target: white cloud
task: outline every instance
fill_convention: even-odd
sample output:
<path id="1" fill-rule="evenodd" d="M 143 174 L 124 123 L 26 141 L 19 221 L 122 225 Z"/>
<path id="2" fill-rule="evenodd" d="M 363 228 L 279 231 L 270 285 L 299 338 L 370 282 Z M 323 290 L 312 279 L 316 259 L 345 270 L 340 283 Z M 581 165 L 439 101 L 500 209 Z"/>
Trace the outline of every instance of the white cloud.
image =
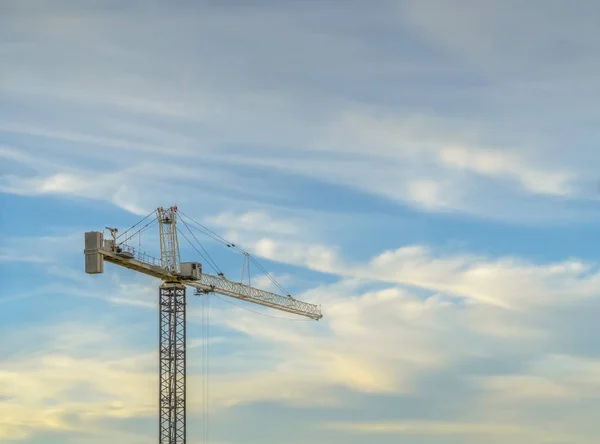
<path id="1" fill-rule="evenodd" d="M 321 244 L 308 243 L 296 241 L 296 237 L 269 235 L 264 234 L 261 228 L 245 225 L 243 232 L 229 231 L 227 237 L 257 256 L 348 278 L 360 278 L 368 280 L 414 286 L 508 309 L 519 310 L 552 302 L 592 298 L 600 291 L 600 272 L 597 265 L 571 259 L 553 263 L 538 264 L 515 257 L 494 258 L 467 254 L 443 254 L 432 248 L 420 245 L 409 245 L 383 252 L 365 262 L 353 262 L 345 259 L 339 247 Z M 301 239 L 306 235 L 296 221 L 297 236 Z M 237 225 L 233 216 L 227 215 L 228 225 Z M 293 226 L 293 221 L 286 221 L 286 226 Z"/>
<path id="2" fill-rule="evenodd" d="M 596 264 L 575 259 L 540 264 L 513 257 L 498 258 L 462 253 L 449 254 L 421 245 L 396 246 L 367 260 L 348 260 L 343 249 L 319 238 L 302 218 L 276 219 L 263 209 L 273 200 L 290 207 L 307 200 L 319 201 L 323 182 L 346 189 L 340 196 L 366 193 L 421 210 L 453 212 L 519 222 L 597 217 L 597 212 L 583 208 L 591 194 L 584 190 L 597 175 L 595 141 L 577 124 L 595 122 L 596 103 L 566 91 L 596 91 L 595 69 L 598 38 L 586 38 L 588 55 L 554 49 L 558 42 L 577 46 L 588 31 L 562 9 L 548 27 L 535 20 L 541 9 L 521 4 L 522 15 L 505 4 L 486 5 L 473 1 L 450 6 L 443 2 L 404 2 L 417 35 L 377 8 L 345 9 L 346 19 L 333 23 L 320 7 L 309 11 L 205 8 L 195 4 L 178 11 L 159 5 L 140 13 L 145 2 L 102 8 L 93 15 L 76 2 L 16 5 L 20 16 L 1 14 L 2 31 L 12 43 L 0 47 L 8 62 L 0 65 L 0 95 L 3 102 L 0 191 L 37 196 L 75 196 L 106 201 L 141 216 L 170 200 L 198 215 L 224 211 L 208 222 L 229 229 L 227 236 L 263 257 L 329 274 L 339 282 L 304 291 L 297 297 L 324 304 L 325 318 L 319 324 L 270 320 L 227 307 L 214 307 L 215 327 L 244 334 L 237 356 L 215 356 L 210 399 L 216 410 L 264 401 L 301 406 L 341 406 L 349 399 L 366 410 L 382 397 L 399 401 L 402 394 L 431 399 L 431 408 L 452 406 L 458 418 L 362 425 L 364 432 L 453 435 L 480 440 L 552 442 L 548 418 L 565 418 L 559 439 L 589 441 L 585 434 L 597 424 L 584 413 L 598 391 L 596 361 L 564 355 L 566 349 L 586 349 L 577 332 L 593 329 L 581 308 L 600 294 L 600 280 Z M 115 351 L 128 336 L 98 322 L 97 328 L 73 325 L 31 333 L 41 348 L 6 359 L 0 372 L 1 393 L 2 438 L 28 439 L 41 430 L 90 429 L 105 421 L 155 415 L 155 354 L 136 350 Z M 53 294 L 94 298 L 128 309 L 154 307 L 155 284 L 119 282 L 112 273 L 93 281 L 61 265 L 48 268 L 55 282 L 20 295 L 26 297 Z M 54 260 L 81 248 L 79 235 L 65 243 L 23 238 L 3 245 L 0 260 Z M 470 386 L 459 397 L 445 394 L 444 383 Z M 532 402 L 561 412 L 544 417 L 528 408 Z M 104 437 L 104 441 L 138 442 L 140 436 Z M 446 48 L 450 57 L 431 60 L 433 49 Z M 552 28 L 561 28 L 560 38 L 543 42 Z M 190 394 L 190 411 L 200 406 L 199 393 Z M 560 54 L 576 57 L 575 64 L 555 60 Z M 512 26 L 515 16 L 536 26 Z M 337 23 L 366 33 L 351 36 Z M 533 66 L 548 44 L 542 67 Z M 190 375 L 190 384 L 201 385 L 199 374 Z M 191 326 L 198 322 L 197 312 L 190 310 Z M 53 343 L 44 350 L 41 339 Z"/>
<path id="3" fill-rule="evenodd" d="M 281 235 L 292 235 L 297 234 L 297 221 L 293 220 L 289 220 L 274 219 L 267 213 L 263 211 L 252 211 L 241 214 L 230 212 L 223 213 L 207 219 L 208 223 L 230 230 L 243 231 L 261 231 L 267 233 Z"/>
<path id="4" fill-rule="evenodd" d="M 509 398 L 512 402 L 530 399 L 543 400 L 558 400 L 558 401 L 571 399 L 575 394 L 565 386 L 550 379 L 528 376 L 519 376 L 511 375 L 505 376 L 489 377 L 482 381 L 482 385 L 486 390 L 496 393 L 500 396 L 504 395 L 505 399 Z"/>
<path id="5" fill-rule="evenodd" d="M 397 422 L 349 423 L 334 423 L 326 425 L 326 429 L 342 430 L 348 432 L 358 432 L 364 434 L 402 434 L 451 437 L 455 435 L 462 436 L 474 435 L 478 436 L 487 436 L 488 438 L 501 437 L 501 439 L 523 439 L 530 443 L 570 442 L 574 439 L 581 443 L 593 443 L 593 438 L 579 435 L 567 434 L 558 430 L 551 431 L 546 428 L 538 428 L 509 424 L 452 422 L 430 421 L 402 421 Z"/>
<path id="6" fill-rule="evenodd" d="M 118 206 L 137 215 L 143 215 L 147 213 L 133 202 L 138 202 L 136 188 L 127 184 L 127 180 L 122 180 L 127 176 L 127 172 L 98 174 L 93 172 L 81 173 L 68 173 L 64 172 L 50 175 L 45 177 L 25 178 L 10 175 L 2 177 L 4 183 L 0 183 L 0 191 L 20 195 L 40 195 L 49 194 L 68 195 L 98 199 L 106 199 Z"/>
<path id="7" fill-rule="evenodd" d="M 124 352 L 109 349 L 105 346 L 118 340 L 122 347 L 126 347 L 120 334 L 124 329 L 120 327 L 108 329 L 103 320 L 97 319 L 93 322 L 70 321 L 66 323 L 42 326 L 30 329 L 20 341 L 21 351 L 16 355 L 8 355 L 0 370 L 0 390 L 4 397 L 0 402 L 0 409 L 3 419 L 2 436 L 6 439 L 26 439 L 45 431 L 83 430 L 94 425 L 89 421 L 95 418 L 124 418 L 149 414 L 153 410 L 148 387 L 154 383 L 155 375 L 128 368 L 131 356 Z"/>
<path id="8" fill-rule="evenodd" d="M 3 238 L 0 248 L 0 262 L 13 262 L 48 263 L 56 263 L 59 258 L 68 256 L 80 250 L 76 242 L 83 242 L 83 234 L 70 232 L 67 234 L 47 235 L 26 237 L 24 236 Z"/>
<path id="9" fill-rule="evenodd" d="M 213 199 L 244 199 L 249 195 L 262 202 L 276 196 L 295 200 L 294 192 L 280 188 L 275 177 L 264 173 L 265 168 L 278 173 L 300 175 L 305 180 L 329 183 L 380 196 L 427 211 L 456 211 L 481 216 L 523 221 L 598 216 L 545 198 L 560 196 L 579 202 L 592 170 L 576 168 L 583 149 L 570 148 L 572 162 L 562 162 L 555 145 L 539 150 L 540 143 L 501 143 L 503 149 L 495 148 L 503 138 L 489 122 L 460 119 L 438 113 L 423 113 L 420 108 L 399 110 L 375 101 L 349 101 L 347 97 L 325 96 L 312 81 L 315 65 L 333 86 L 338 85 L 339 66 L 345 66 L 344 75 L 360 84 L 374 75 L 368 63 L 358 61 L 359 55 L 381 69 L 415 82 L 409 68 L 395 58 L 378 56 L 376 41 L 365 39 L 359 42 L 340 30 L 314 34 L 309 28 L 310 14 L 293 17 L 287 12 L 276 8 L 268 14 L 234 9 L 226 16 L 216 9 L 195 7 L 185 12 L 163 11 L 170 19 L 159 20 L 160 11 L 144 11 L 134 30 L 110 8 L 96 12 L 95 18 L 82 8 L 67 21 L 49 10 L 44 22 L 20 12 L 22 28 L 7 25 L 7 32 L 19 43 L 26 28 L 37 45 L 27 43 L 23 51 L 8 54 L 12 61 L 2 66 L 2 95 L 17 103 L 36 104 L 36 112 L 23 117 L 7 115 L 0 132 L 18 140 L 19 155 L 11 154 L 12 161 L 24 165 L 35 165 L 35 173 L 6 175 L 0 181 L 2 191 L 19 194 L 60 193 L 107 200 L 134 213 L 170 196 L 192 196 L 192 189 L 208 189 Z M 198 49 L 190 41 L 210 41 L 227 48 L 227 52 L 204 47 L 204 58 L 216 61 L 208 67 L 194 58 L 182 57 L 185 51 Z M 248 44 L 256 45 L 252 61 L 243 48 L 230 47 L 231 37 L 253 35 Z M 273 33 L 299 52 L 290 60 L 274 42 Z M 57 70 L 43 75 L 36 68 L 41 56 L 51 58 Z M 298 68 L 298 73 L 288 72 L 288 68 L 272 62 L 274 52 Z M 309 85 L 300 88 L 293 80 L 299 74 Z M 238 76 L 240 59 L 246 62 L 242 82 Z M 260 23 L 261 33 L 245 31 Z M 155 35 L 169 35 L 168 46 Z M 200 19 L 207 27 L 199 27 L 190 17 Z M 197 38 L 178 39 L 184 31 Z M 421 61 L 424 70 L 432 69 L 428 60 Z M 51 153 L 36 147 L 52 145 Z M 234 22 L 240 27 L 216 25 Z M 185 92 L 170 85 L 185 85 Z M 142 168 L 130 167 L 143 160 Z M 72 60 L 90 60 L 87 65 Z M 282 69 L 287 76 L 273 74 Z"/>
<path id="10" fill-rule="evenodd" d="M 525 159 L 514 152 L 476 149 L 460 146 L 448 146 L 441 149 L 440 157 L 443 162 L 454 167 L 473 171 L 480 174 L 495 177 L 507 177 L 516 179 L 526 190 L 536 194 L 543 194 L 565 196 L 572 194 L 569 183 L 574 177 L 566 171 L 553 172 L 527 165 Z"/>
<path id="11" fill-rule="evenodd" d="M 214 304 L 211 317 L 214 327 L 245 334 L 236 346 L 249 352 L 234 359 L 218 353 L 221 343 L 215 335 L 211 344 L 211 406 L 216 416 L 224 409 L 266 401 L 306 408 L 317 405 L 332 408 L 343 404 L 352 393 L 370 397 L 409 394 L 417 396 L 427 392 L 426 376 L 447 373 L 473 359 L 506 359 L 516 353 L 532 354 L 526 361 L 547 360 L 556 338 L 565 332 L 535 318 L 540 311 L 555 309 L 553 300 L 573 305 L 576 299 L 562 300 L 564 292 L 589 299 L 598 293 L 592 266 L 575 261 L 534 266 L 515 259 L 492 260 L 469 255 L 443 256 L 418 245 L 382 253 L 364 264 L 347 264 L 338 253 L 331 262 L 331 249 L 322 245 L 311 253 L 308 245 L 292 240 L 293 252 L 280 248 L 280 240 L 261 237 L 261 223 L 243 225 L 245 238 L 269 239 L 273 248 L 267 249 L 274 259 L 284 260 L 337 274 L 341 279 L 336 283 L 313 288 L 298 295 L 298 299 L 323 303 L 325 318 L 318 323 L 269 320 L 236 308 Z M 84 336 L 72 334 L 83 326 L 66 324 L 29 333 L 44 336 L 52 348 L 39 341 L 40 351 L 34 355 L 16 355 L 5 363 L 0 378 L 11 400 L 2 401 L 2 409 L 11 412 L 8 431 L 12 437 L 30 436 L 43 430 L 92 427 L 101 419 L 136 418 L 155 415 L 155 399 L 148 387 L 155 387 L 154 351 L 143 354 L 111 351 L 127 336 L 124 332 L 86 324 Z M 531 375 L 478 373 L 467 367 L 464 379 L 471 380 L 488 406 L 503 402 L 495 393 L 519 394 L 519 402 L 544 396 L 545 402 L 572 400 L 585 390 L 593 394 L 593 364 L 567 378 L 539 370 L 562 367 L 554 363 L 532 367 Z M 77 289 L 60 288 L 60 294 L 104 299 L 112 303 L 149 308 L 156 305 L 147 296 L 155 293 L 154 284 L 126 284 L 115 277 L 100 289 L 90 289 L 76 280 Z M 529 421 L 520 426 L 508 419 L 475 417 L 479 422 L 444 423 L 431 431 L 441 434 L 529 437 L 544 443 Z M 425 433 L 426 427 L 404 423 L 397 433 Z M 201 392 L 190 392 L 190 412 L 201 407 Z M 289 239 L 288 229 L 294 230 L 301 239 L 304 231 L 287 219 L 283 236 Z M 200 321 L 197 308 L 189 307 L 190 330 Z M 202 376 L 191 371 L 189 385 L 202 388 Z M 67 394 L 87 386 L 85 401 Z M 60 399 L 59 408 L 49 409 L 41 400 Z M 35 412 L 40 421 L 27 423 L 25 413 Z M 480 401 L 465 399 L 461 404 L 468 409 Z M 278 225 L 277 220 L 266 213 L 263 219 Z M 227 217 L 224 221 L 237 228 L 237 221 Z M 407 283 L 419 288 L 411 290 L 398 286 Z M 197 337 L 190 339 L 192 347 L 199 344 Z M 11 406 L 15 403 L 25 406 L 22 411 Z M 441 394 L 434 402 L 446 402 Z M 563 361 L 563 369 L 572 361 Z"/>
<path id="12" fill-rule="evenodd" d="M 399 9 L 399 16 L 404 24 L 411 27 L 434 43 L 451 51 L 453 55 L 471 63 L 471 67 L 478 69 L 497 80 L 518 78 L 532 80 L 542 83 L 561 79 L 563 88 L 576 79 L 586 85 L 598 84 L 588 72 L 578 70 L 584 66 L 590 67 L 589 55 L 598 53 L 600 47 L 594 37 L 591 17 L 598 12 L 597 4 L 590 2 L 582 2 L 576 5 L 568 5 L 555 1 L 550 8 L 543 8 L 547 3 L 543 1 L 535 1 L 524 3 L 512 0 L 500 3 L 482 3 L 475 0 L 460 0 L 451 6 L 441 0 L 435 0 L 424 3 L 417 0 L 408 0 Z M 519 14 L 519 20 L 514 22 L 515 14 Z M 507 28 L 507 24 L 515 24 L 511 28 Z"/>
<path id="13" fill-rule="evenodd" d="M 573 260 L 567 260 L 559 263 L 543 264 L 529 263 L 521 259 L 508 257 L 493 259 L 468 255 L 452 255 L 442 256 L 423 246 L 408 246 L 382 253 L 370 261 L 369 267 L 360 267 L 356 272 L 364 277 L 419 286 L 507 308 L 520 308 L 533 306 L 567 298 L 582 298 L 595 296 L 599 289 L 600 276 L 596 267 Z"/>
<path id="14" fill-rule="evenodd" d="M 408 192 L 413 201 L 418 202 L 426 209 L 438 209 L 447 207 L 448 200 L 443 198 L 442 194 L 445 194 L 443 185 L 433 180 L 416 180 L 408 184 Z"/>
<path id="15" fill-rule="evenodd" d="M 587 398 L 595 399 L 600 392 L 600 382 L 596 376 L 600 366 L 600 362 L 596 359 L 562 355 L 548 355 L 532 361 L 522 374 L 510 375 L 500 375 L 486 378 L 479 381 L 482 387 L 487 393 L 486 402 L 490 405 L 498 405 L 518 402 L 522 405 L 525 402 L 542 403 L 554 400 L 565 403 L 571 403 L 583 400 Z"/>
<path id="16" fill-rule="evenodd" d="M 426 333 L 409 332 L 416 323 L 430 321 L 432 316 L 436 316 L 437 304 L 431 301 L 422 302 L 394 289 L 364 294 L 357 298 L 329 297 L 325 331 L 310 324 L 279 321 L 266 322 L 255 315 L 250 315 L 241 310 L 214 312 L 214 322 L 249 335 L 253 342 L 270 344 L 278 351 L 276 360 L 267 371 L 270 387 L 250 391 L 251 395 L 245 402 L 274 398 L 300 404 L 328 403 L 333 401 L 331 390 L 338 387 L 364 393 L 401 393 L 413 390 L 412 378 L 417 370 L 436 368 L 442 363 L 447 355 L 433 345 L 434 339 Z M 295 385 L 292 380 L 301 381 L 301 385 L 290 400 L 287 395 L 277 396 L 280 391 L 289 392 L 283 384 Z M 400 341 L 405 334 L 411 334 L 411 342 L 404 341 L 403 349 L 393 349 L 388 345 Z M 313 290 L 327 294 L 328 289 L 324 287 Z M 273 374 L 287 374 L 283 381 Z M 222 396 L 215 391 L 215 402 Z M 249 384 L 244 392 L 248 392 L 254 384 Z M 224 393 L 238 391 L 230 387 Z M 307 392 L 305 384 L 313 387 Z"/>

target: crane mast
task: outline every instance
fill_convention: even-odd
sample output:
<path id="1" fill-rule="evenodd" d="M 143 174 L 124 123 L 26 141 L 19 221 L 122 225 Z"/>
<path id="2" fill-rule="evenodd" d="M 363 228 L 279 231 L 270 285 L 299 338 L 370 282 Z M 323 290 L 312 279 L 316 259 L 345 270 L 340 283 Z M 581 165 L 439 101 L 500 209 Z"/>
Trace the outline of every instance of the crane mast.
<path id="1" fill-rule="evenodd" d="M 186 286 L 177 282 L 164 282 L 159 289 L 159 444 L 182 444 L 186 442 L 186 320 Z"/>
<path id="2" fill-rule="evenodd" d="M 159 289 L 159 444 L 185 443 L 187 438 L 186 419 L 186 286 L 176 279 L 166 277 Z M 160 237 L 161 261 L 163 268 L 177 274 L 180 270 L 180 257 L 176 226 L 177 212 L 177 206 L 166 209 L 161 207 L 157 209 Z"/>
<path id="3" fill-rule="evenodd" d="M 164 268 L 172 272 L 177 273 L 180 271 L 180 257 L 176 226 L 177 206 L 173 206 L 165 210 L 165 209 L 161 207 L 157 209 L 157 213 L 160 233 L 160 241 L 161 261 Z"/>
<path id="4" fill-rule="evenodd" d="M 99 274 L 104 272 L 104 262 L 115 264 L 162 280 L 159 291 L 159 444 L 185 444 L 187 439 L 186 418 L 186 286 L 194 287 L 198 294 L 215 293 L 317 320 L 323 318 L 319 306 L 236 282 L 230 281 L 222 274 L 214 276 L 202 272 L 202 264 L 195 262 L 181 262 L 177 232 L 177 205 L 166 209 L 161 207 L 156 210 L 160 236 L 160 259 L 154 258 L 134 249 L 126 244 L 127 237 L 120 244 L 116 235 L 117 229 L 106 227 L 111 231 L 112 239 L 104 240 L 103 232 L 85 232 L 85 271 L 89 274 Z"/>

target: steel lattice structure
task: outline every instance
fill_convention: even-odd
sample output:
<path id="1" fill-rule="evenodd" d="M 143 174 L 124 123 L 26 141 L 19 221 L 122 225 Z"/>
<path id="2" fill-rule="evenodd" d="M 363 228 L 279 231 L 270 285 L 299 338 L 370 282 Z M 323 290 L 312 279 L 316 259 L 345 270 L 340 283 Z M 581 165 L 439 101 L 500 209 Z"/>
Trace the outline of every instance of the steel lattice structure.
<path id="1" fill-rule="evenodd" d="M 186 301 L 186 289 L 184 285 L 177 283 L 164 283 L 159 290 L 159 320 L 160 328 L 159 361 L 160 365 L 159 386 L 159 444 L 186 444 L 186 438 Z"/>
<path id="2" fill-rule="evenodd" d="M 108 228 L 113 238 L 105 240 L 102 232 L 93 231 L 85 233 L 85 271 L 89 274 L 99 274 L 104 272 L 104 262 L 108 262 L 161 279 L 163 283 L 159 289 L 159 444 L 186 444 L 186 416 L 186 285 L 196 288 L 201 293 L 215 293 L 317 320 L 322 318 L 320 306 L 300 301 L 288 296 L 284 296 L 228 280 L 221 272 L 218 277 L 203 273 L 201 264 L 196 262 L 180 262 L 180 256 L 176 225 L 177 217 L 177 206 L 168 209 L 158 208 L 155 213 L 159 223 L 161 258 L 157 259 L 140 252 L 127 245 L 126 241 L 136 234 L 130 235 L 119 243 L 119 238 L 152 215 L 148 216 L 118 237 L 116 228 Z"/>
<path id="3" fill-rule="evenodd" d="M 179 273 L 180 261 L 180 255 L 176 229 L 176 207 L 173 207 L 166 210 L 161 207 L 157 211 L 160 233 L 161 261 L 163 267 L 175 273 Z"/>

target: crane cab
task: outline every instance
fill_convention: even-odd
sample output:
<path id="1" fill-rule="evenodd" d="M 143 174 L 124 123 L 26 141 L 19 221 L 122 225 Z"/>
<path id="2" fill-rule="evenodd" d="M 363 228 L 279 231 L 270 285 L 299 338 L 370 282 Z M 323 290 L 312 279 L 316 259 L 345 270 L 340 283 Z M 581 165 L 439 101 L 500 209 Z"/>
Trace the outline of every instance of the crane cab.
<path id="1" fill-rule="evenodd" d="M 182 279 L 191 280 L 199 280 L 201 276 L 202 272 L 202 264 L 197 262 L 182 262 L 180 265 L 180 272 L 178 277 Z"/>

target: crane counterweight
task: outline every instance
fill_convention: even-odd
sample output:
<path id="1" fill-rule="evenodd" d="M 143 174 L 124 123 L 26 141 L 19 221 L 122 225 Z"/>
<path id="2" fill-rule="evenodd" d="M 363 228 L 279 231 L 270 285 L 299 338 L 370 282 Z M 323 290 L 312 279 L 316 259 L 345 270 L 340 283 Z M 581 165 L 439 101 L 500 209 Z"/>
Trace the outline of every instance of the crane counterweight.
<path id="1" fill-rule="evenodd" d="M 85 235 L 85 248 L 84 252 L 85 256 L 85 271 L 89 274 L 98 274 L 104 272 L 104 258 L 101 250 L 103 247 L 103 232 L 87 232 Z"/>

